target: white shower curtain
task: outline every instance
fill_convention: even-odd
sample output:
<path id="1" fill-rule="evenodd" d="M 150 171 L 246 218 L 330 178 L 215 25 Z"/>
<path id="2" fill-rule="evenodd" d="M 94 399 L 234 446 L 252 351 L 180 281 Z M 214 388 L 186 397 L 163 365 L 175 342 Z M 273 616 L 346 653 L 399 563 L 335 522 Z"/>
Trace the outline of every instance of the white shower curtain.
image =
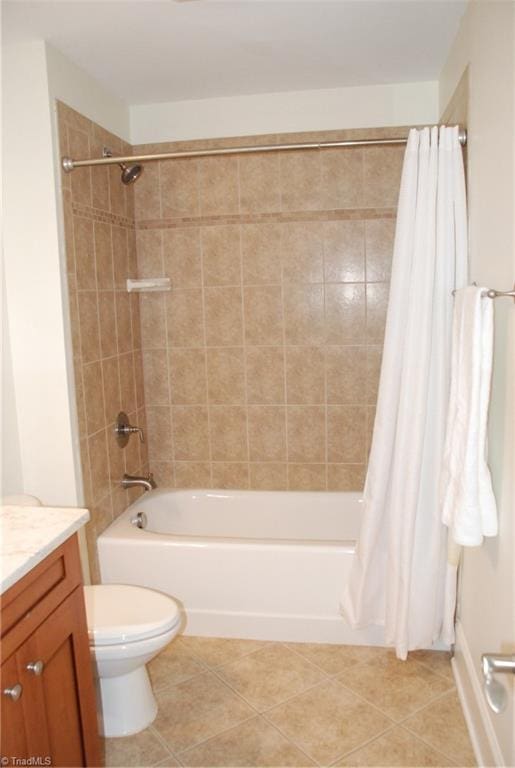
<path id="1" fill-rule="evenodd" d="M 371 452 L 365 486 L 363 522 L 349 581 L 342 600 L 342 611 L 354 628 L 374 624 L 385 626 L 385 645 L 394 645 L 399 658 L 405 659 L 409 650 L 430 647 L 442 634 L 446 591 L 452 590 L 455 573 L 447 563 L 446 533 L 439 508 L 439 479 L 449 391 L 453 288 L 464 286 L 467 274 L 467 226 L 463 163 L 457 128 L 435 128 L 410 131 L 404 161 L 399 200 L 389 300 L 380 383 Z"/>

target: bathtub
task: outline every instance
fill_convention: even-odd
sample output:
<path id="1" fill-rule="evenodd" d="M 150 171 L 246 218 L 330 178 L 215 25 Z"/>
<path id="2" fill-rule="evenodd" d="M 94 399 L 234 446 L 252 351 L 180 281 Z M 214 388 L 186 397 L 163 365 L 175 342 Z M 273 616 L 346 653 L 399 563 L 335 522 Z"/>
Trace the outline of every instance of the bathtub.
<path id="1" fill-rule="evenodd" d="M 97 540 L 102 582 L 136 584 L 159 590 L 172 596 L 182 605 L 185 613 L 185 634 L 272 640 L 361 644 L 382 644 L 381 629 L 352 630 L 339 613 L 339 600 L 350 569 L 360 525 L 361 497 L 358 493 L 189 490 L 156 490 L 144 495 L 113 522 Z M 146 515 L 146 529 L 138 528 L 132 521 L 140 511 Z"/>

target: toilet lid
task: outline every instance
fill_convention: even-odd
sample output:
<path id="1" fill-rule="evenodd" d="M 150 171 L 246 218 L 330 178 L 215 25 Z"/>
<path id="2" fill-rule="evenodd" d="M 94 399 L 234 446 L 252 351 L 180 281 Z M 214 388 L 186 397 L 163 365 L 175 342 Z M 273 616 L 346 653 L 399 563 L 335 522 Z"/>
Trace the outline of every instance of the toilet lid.
<path id="1" fill-rule="evenodd" d="M 93 645 L 110 645 L 140 640 L 164 633 L 176 625 L 180 619 L 180 610 L 173 599 L 157 591 L 137 586 L 127 585 L 109 584 L 86 586 L 84 588 L 89 639 Z"/>

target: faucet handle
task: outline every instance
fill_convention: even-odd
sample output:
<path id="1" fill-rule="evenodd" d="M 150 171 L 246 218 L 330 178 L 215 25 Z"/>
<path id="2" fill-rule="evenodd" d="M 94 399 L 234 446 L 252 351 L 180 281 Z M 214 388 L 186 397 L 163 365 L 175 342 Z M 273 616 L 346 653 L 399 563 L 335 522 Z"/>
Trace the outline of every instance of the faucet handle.
<path id="1" fill-rule="evenodd" d="M 114 430 L 119 447 L 124 448 L 128 442 L 131 434 L 138 433 L 140 438 L 141 443 L 145 443 L 144 432 L 141 427 L 131 425 L 126 413 L 122 411 L 118 414 Z"/>
<path id="2" fill-rule="evenodd" d="M 143 428 L 136 426 L 129 425 L 127 429 L 130 434 L 135 433 L 139 433 L 140 443 L 144 443 L 145 441 L 144 432 Z"/>

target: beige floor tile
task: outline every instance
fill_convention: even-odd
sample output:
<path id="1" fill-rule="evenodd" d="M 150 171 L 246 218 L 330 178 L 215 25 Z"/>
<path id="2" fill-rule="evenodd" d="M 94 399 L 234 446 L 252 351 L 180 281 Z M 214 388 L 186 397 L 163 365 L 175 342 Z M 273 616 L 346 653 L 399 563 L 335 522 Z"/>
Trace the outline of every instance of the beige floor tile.
<path id="1" fill-rule="evenodd" d="M 394 720 L 398 721 L 408 716 L 416 710 L 428 704 L 435 698 L 453 687 L 453 683 L 412 660 L 400 661 L 391 653 L 375 660 L 372 664 L 361 664 L 348 669 L 338 677 L 344 685 L 376 706 Z"/>
<path id="2" fill-rule="evenodd" d="M 209 740 L 198 746 L 181 753 L 180 758 L 183 766 L 210 766 L 214 767 L 237 766 L 292 766 L 297 767 L 315 765 L 312 761 L 279 733 L 276 729 L 259 716 Z"/>
<path id="3" fill-rule="evenodd" d="M 449 757 L 461 766 L 475 766 L 476 764 L 467 729 L 457 694 L 452 691 L 407 720 L 403 725 L 433 747 Z"/>
<path id="4" fill-rule="evenodd" d="M 175 768 L 176 766 L 180 766 L 180 763 L 171 756 L 156 764 L 155 768 Z"/>
<path id="5" fill-rule="evenodd" d="M 287 647 L 297 652 L 321 669 L 327 674 L 334 675 L 358 663 L 368 663 L 384 656 L 388 651 L 381 647 L 309 643 L 288 643 Z"/>
<path id="6" fill-rule="evenodd" d="M 252 640 L 234 639 L 188 636 L 182 636 L 181 642 L 186 651 L 201 661 L 210 668 L 214 668 L 233 661 L 237 659 L 262 648 L 270 644 L 265 642 Z"/>
<path id="7" fill-rule="evenodd" d="M 108 768 L 116 766 L 137 766 L 141 768 L 149 766 L 154 766 L 165 759 L 173 760 L 170 754 L 150 728 L 148 728 L 132 736 L 105 739 L 105 764 Z M 175 761 L 169 765 L 178 765 Z"/>
<path id="8" fill-rule="evenodd" d="M 311 757 L 324 765 L 334 761 L 340 756 L 360 746 L 392 725 L 391 721 L 375 708 L 365 703 L 343 687 L 337 680 L 327 681 L 271 710 L 265 714 L 281 731 Z"/>
<path id="9" fill-rule="evenodd" d="M 440 753 L 430 747 L 402 728 L 397 727 L 365 746 L 355 751 L 338 761 L 335 765 L 350 768 L 373 767 L 380 768 L 420 768 L 428 766 L 435 767 L 454 766 L 453 762 Z"/>
<path id="10" fill-rule="evenodd" d="M 409 658 L 418 662 L 431 669 L 432 671 L 442 675 L 454 683 L 454 678 L 451 663 L 451 656 L 449 652 L 442 651 L 420 650 L 409 652 Z"/>
<path id="11" fill-rule="evenodd" d="M 282 645 L 273 645 L 220 668 L 217 673 L 258 710 L 263 711 L 303 691 L 321 681 L 325 676 L 320 670 L 294 652 Z"/>
<path id="12" fill-rule="evenodd" d="M 241 722 L 256 713 L 210 672 L 177 685 L 169 687 L 156 692 L 159 710 L 153 726 L 165 740 L 173 752 L 182 751 Z"/>
<path id="13" fill-rule="evenodd" d="M 171 643 L 156 657 L 147 666 L 154 690 L 183 682 L 197 675 L 206 672 L 205 667 L 198 663 L 184 647 L 178 638 Z"/>

